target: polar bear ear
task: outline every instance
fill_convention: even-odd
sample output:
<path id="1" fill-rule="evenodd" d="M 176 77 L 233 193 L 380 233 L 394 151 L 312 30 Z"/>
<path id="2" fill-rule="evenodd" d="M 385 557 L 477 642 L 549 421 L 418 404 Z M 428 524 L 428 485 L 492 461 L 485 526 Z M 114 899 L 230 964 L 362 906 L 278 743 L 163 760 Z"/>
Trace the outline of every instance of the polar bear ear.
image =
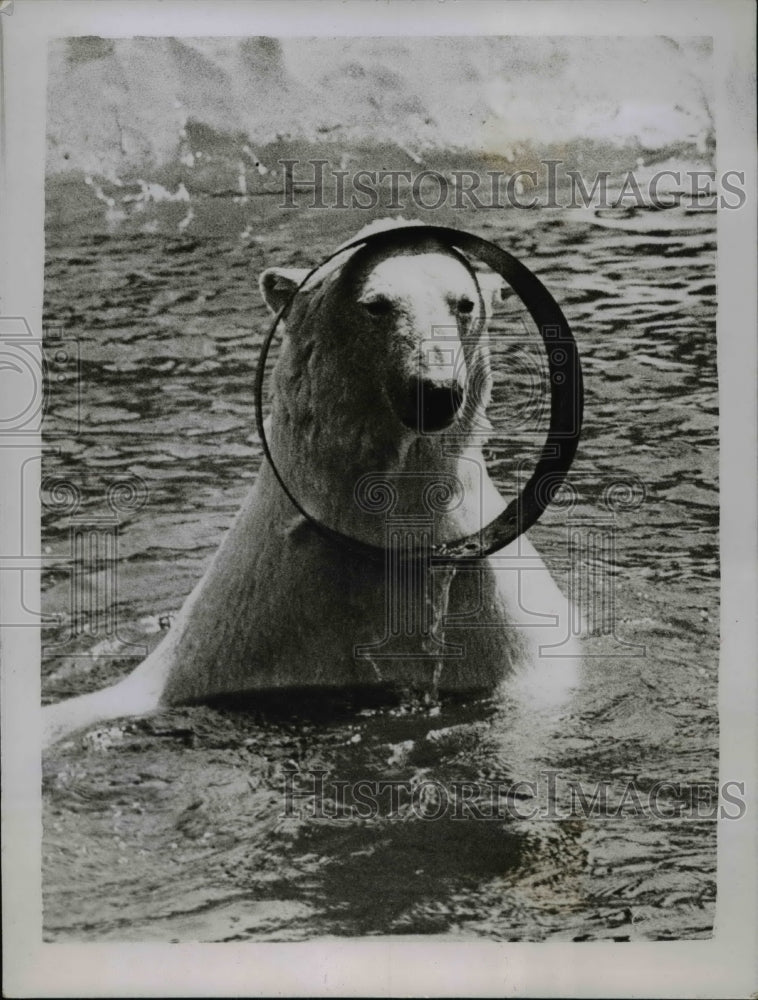
<path id="1" fill-rule="evenodd" d="M 509 293 L 509 289 L 503 278 L 498 274 L 491 272 L 477 272 L 477 278 L 482 294 L 487 315 L 491 315 L 494 310 L 505 301 Z"/>
<path id="2" fill-rule="evenodd" d="M 262 273 L 259 280 L 259 285 L 263 299 L 272 313 L 276 314 L 284 305 L 288 303 L 293 294 L 309 272 L 307 269 L 285 268 L 269 268 Z"/>

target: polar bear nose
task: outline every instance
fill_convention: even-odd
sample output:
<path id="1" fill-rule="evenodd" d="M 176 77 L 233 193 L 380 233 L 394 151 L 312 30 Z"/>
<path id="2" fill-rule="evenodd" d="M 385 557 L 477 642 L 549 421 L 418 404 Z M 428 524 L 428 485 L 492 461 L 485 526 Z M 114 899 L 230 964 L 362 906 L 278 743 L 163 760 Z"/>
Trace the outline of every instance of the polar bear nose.
<path id="1" fill-rule="evenodd" d="M 464 397 L 464 387 L 457 379 L 437 380 L 421 378 L 413 378 L 410 383 L 402 420 L 405 425 L 421 432 L 435 432 L 450 426 L 462 405 Z"/>

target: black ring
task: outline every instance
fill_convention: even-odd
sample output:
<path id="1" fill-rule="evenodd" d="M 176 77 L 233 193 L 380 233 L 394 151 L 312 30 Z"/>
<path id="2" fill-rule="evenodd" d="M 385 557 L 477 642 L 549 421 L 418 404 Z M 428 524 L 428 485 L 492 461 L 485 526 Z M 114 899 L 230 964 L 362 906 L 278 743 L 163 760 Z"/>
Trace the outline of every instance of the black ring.
<path id="1" fill-rule="evenodd" d="M 388 550 L 344 534 L 323 524 L 307 512 L 289 490 L 271 456 L 263 424 L 262 395 L 267 356 L 278 326 L 297 294 L 318 270 L 346 251 L 370 244 L 382 247 L 402 245 L 421 239 L 435 239 L 478 259 L 504 278 L 525 305 L 541 334 L 547 355 L 551 389 L 550 428 L 536 468 L 521 492 L 497 518 L 473 534 L 432 546 L 431 557 L 434 562 L 481 559 L 505 547 L 535 523 L 554 497 L 569 470 L 578 446 L 583 416 L 583 382 L 578 350 L 569 326 L 560 308 L 538 278 L 513 256 L 488 240 L 446 226 L 410 225 L 370 233 L 343 245 L 310 271 L 275 317 L 262 346 L 255 380 L 255 401 L 256 421 L 264 455 L 285 494 L 295 508 L 321 535 L 361 556 L 385 560 Z M 429 558 L 429 548 L 403 552 L 406 558 Z"/>

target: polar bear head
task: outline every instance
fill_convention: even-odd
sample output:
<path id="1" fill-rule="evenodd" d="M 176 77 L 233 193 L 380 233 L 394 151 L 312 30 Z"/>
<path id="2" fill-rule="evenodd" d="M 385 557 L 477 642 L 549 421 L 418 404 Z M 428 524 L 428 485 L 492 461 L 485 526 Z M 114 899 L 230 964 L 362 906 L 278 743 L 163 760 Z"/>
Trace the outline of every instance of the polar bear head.
<path id="1" fill-rule="evenodd" d="M 444 437 L 447 449 L 453 439 L 462 444 L 475 425 L 481 431 L 491 383 L 485 328 L 493 299 L 501 295 L 502 279 L 476 272 L 459 251 L 430 237 L 377 247 L 370 244 L 338 256 L 314 275 L 289 302 L 308 272 L 300 269 L 269 268 L 261 276 L 260 287 L 266 303 L 274 314 L 287 305 L 285 336 L 275 374 L 274 422 L 278 433 L 298 436 L 311 463 L 326 459 L 329 452 L 367 468 L 387 468 L 417 440 Z M 358 237 L 385 227 L 381 222 L 359 232 Z"/>

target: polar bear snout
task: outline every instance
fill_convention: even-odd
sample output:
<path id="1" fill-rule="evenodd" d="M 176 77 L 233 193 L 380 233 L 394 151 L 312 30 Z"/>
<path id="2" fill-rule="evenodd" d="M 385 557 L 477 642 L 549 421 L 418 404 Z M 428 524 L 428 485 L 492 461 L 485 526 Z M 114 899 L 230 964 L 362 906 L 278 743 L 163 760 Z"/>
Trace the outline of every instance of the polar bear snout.
<path id="1" fill-rule="evenodd" d="M 415 377 L 410 380 L 407 390 L 405 402 L 400 417 L 404 425 L 418 432 L 437 432 L 445 429 L 452 424 L 463 405 L 465 388 L 458 379 L 438 379 Z"/>

